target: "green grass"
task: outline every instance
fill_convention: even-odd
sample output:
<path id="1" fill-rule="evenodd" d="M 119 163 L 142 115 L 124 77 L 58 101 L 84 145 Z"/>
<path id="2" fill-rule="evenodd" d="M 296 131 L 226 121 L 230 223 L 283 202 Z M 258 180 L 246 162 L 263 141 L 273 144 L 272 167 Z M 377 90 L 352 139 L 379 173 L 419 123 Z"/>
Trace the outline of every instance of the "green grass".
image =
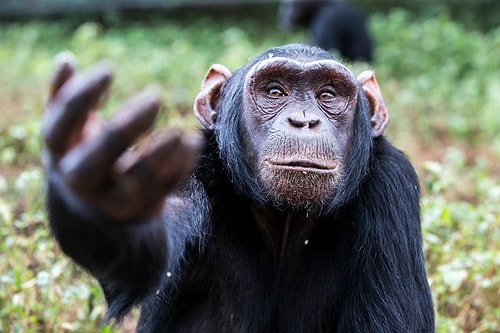
<path id="1" fill-rule="evenodd" d="M 0 233 L 0 332 L 110 332 L 109 328 L 99 325 L 106 307 L 96 282 L 64 257 L 47 230 L 43 201 L 44 182 L 40 162 L 41 151 L 40 124 L 52 59 L 57 52 L 68 49 L 76 55 L 82 69 L 102 59 L 111 61 L 115 69 L 114 85 L 102 112 L 109 114 L 125 98 L 148 85 L 155 85 L 160 90 L 165 107 L 160 123 L 194 128 L 199 125 L 191 114 L 191 105 L 202 78 L 211 63 L 223 63 L 233 70 L 269 46 L 297 41 L 307 41 L 305 32 L 287 35 L 274 31 L 274 21 L 235 20 L 195 16 L 179 20 L 154 18 L 146 22 L 125 22 L 106 30 L 94 23 L 84 23 L 75 29 L 72 22 L 40 22 L 4 23 L 0 25 Z M 496 114 L 500 108 L 500 29 L 484 34 L 468 30 L 444 17 L 411 20 L 402 10 L 386 15 L 373 15 L 370 23 L 377 42 L 377 61 L 371 66 L 364 64 L 349 64 L 356 74 L 367 68 L 374 68 L 391 115 L 391 121 L 386 133 L 393 142 L 407 152 L 417 168 L 423 185 L 423 229 L 428 272 L 436 303 L 438 332 L 499 332 L 500 304 L 500 171 L 500 117 Z"/>

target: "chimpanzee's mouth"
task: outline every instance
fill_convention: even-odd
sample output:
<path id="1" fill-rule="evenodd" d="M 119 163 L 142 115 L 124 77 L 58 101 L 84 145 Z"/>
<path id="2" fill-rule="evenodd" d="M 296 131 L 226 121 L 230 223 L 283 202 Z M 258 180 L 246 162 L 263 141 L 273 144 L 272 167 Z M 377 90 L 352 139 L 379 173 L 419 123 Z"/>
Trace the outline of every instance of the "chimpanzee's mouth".
<path id="1" fill-rule="evenodd" d="M 283 161 L 269 161 L 269 160 L 265 162 L 267 162 L 276 168 L 281 169 L 285 169 L 294 171 L 305 172 L 326 173 L 335 171 L 335 165 L 328 165 L 325 163 L 314 161 L 299 160 Z"/>
<path id="2" fill-rule="evenodd" d="M 328 167 L 325 166 L 314 162 L 308 161 L 292 161 L 285 164 L 279 164 L 282 165 L 293 167 L 310 168 L 315 169 L 328 170 Z"/>

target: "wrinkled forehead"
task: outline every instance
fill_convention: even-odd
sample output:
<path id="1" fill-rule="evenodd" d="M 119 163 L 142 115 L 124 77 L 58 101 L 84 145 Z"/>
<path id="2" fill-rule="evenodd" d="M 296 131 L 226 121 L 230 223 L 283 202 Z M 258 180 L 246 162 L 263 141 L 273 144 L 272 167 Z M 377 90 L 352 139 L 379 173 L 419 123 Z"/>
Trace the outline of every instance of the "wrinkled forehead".
<path id="1" fill-rule="evenodd" d="M 333 59 L 326 59 L 306 61 L 299 61 L 294 59 L 283 57 L 276 57 L 263 60 L 252 66 L 246 76 L 246 84 L 250 83 L 255 80 L 255 77 L 260 75 L 267 76 L 277 76 L 281 75 L 292 78 L 294 77 L 300 80 L 306 77 L 310 77 L 319 80 L 327 80 L 333 77 L 337 80 L 345 80 L 346 85 L 356 85 L 356 79 L 352 72 L 343 64 Z"/>

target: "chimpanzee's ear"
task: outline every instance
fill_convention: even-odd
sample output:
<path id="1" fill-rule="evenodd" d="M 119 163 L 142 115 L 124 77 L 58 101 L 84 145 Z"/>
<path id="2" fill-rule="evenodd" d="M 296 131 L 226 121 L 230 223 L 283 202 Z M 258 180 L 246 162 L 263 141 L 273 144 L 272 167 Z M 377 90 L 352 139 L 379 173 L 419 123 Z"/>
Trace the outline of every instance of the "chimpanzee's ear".
<path id="1" fill-rule="evenodd" d="M 215 110 L 220 98 L 220 90 L 223 84 L 228 80 L 232 73 L 224 66 L 219 64 L 215 64 L 211 66 L 202 82 L 200 91 L 197 96 L 194 103 L 194 111 L 195 115 L 205 128 L 212 129 L 215 123 L 217 115 Z"/>
<path id="2" fill-rule="evenodd" d="M 372 130 L 372 137 L 376 137 L 380 136 L 383 132 L 389 120 L 389 116 L 387 108 L 385 104 L 380 90 L 373 71 L 363 71 L 358 77 L 358 81 L 361 85 L 367 97 L 369 103 L 370 115 L 370 122 Z"/>

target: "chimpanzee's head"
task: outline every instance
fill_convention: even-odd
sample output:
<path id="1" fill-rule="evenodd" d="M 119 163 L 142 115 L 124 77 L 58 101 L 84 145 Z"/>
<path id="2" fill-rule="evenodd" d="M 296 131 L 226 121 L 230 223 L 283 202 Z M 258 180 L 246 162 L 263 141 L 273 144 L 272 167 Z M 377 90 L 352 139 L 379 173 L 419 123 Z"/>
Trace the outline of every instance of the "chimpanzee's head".
<path id="1" fill-rule="evenodd" d="M 327 213 L 350 198 L 357 189 L 368 167 L 373 139 L 381 135 L 388 121 L 388 114 L 373 73 L 368 70 L 356 78 L 351 71 L 326 51 L 310 46 L 294 44 L 268 50 L 233 73 L 221 65 L 213 65 L 207 73 L 194 105 L 195 114 L 206 128 L 215 132 L 221 156 L 238 191 L 254 200 L 259 206 L 271 206 L 316 214 Z"/>

